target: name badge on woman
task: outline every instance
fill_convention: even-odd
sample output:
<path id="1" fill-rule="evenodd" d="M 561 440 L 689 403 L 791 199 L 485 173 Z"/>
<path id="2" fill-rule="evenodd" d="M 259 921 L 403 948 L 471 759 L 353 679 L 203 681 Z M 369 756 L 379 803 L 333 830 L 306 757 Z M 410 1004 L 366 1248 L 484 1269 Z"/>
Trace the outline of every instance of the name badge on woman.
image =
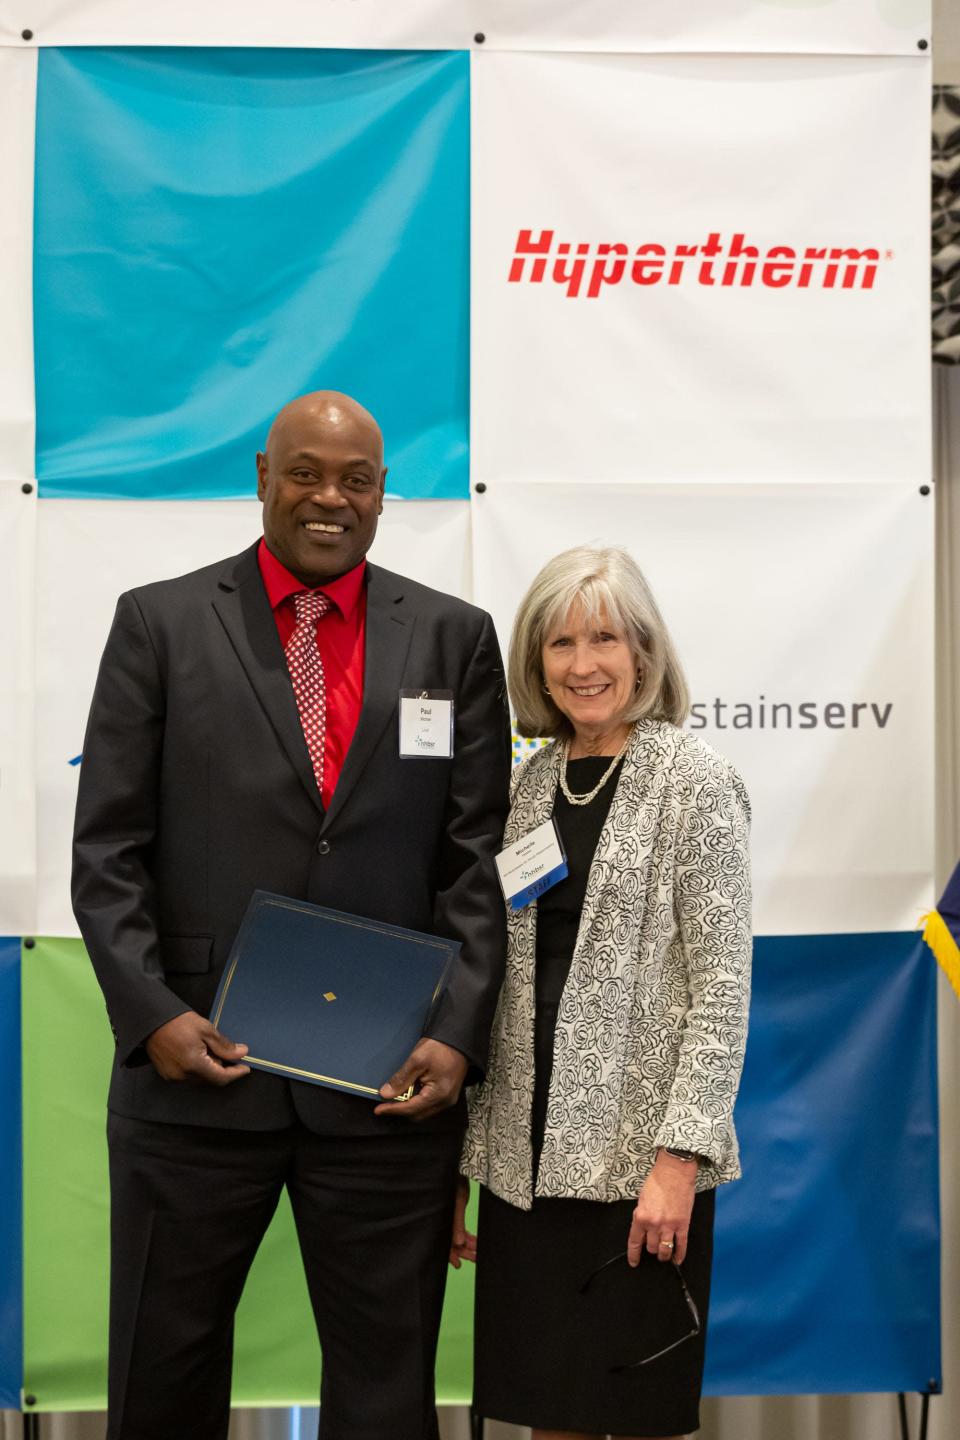
<path id="1" fill-rule="evenodd" d="M 565 878 L 568 873 L 566 858 L 555 822 L 551 818 L 499 853 L 495 858 L 498 875 L 505 898 L 513 910 L 520 910 Z"/>
<path id="2" fill-rule="evenodd" d="M 449 690 L 401 690 L 399 706 L 399 758 L 451 758 L 453 754 L 454 732 L 454 707 L 453 692 Z"/>

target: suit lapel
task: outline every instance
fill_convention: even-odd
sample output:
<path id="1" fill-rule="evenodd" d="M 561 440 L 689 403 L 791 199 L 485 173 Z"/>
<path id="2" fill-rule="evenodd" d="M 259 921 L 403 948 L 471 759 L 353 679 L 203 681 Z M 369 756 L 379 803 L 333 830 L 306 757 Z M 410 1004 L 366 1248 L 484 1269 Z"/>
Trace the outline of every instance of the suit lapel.
<path id="1" fill-rule="evenodd" d="M 219 591 L 212 602 L 242 666 L 289 760 L 321 815 L 323 808 L 307 748 L 283 650 L 272 611 L 259 572 L 255 545 L 230 563 L 219 578 Z"/>
<path id="2" fill-rule="evenodd" d="M 364 684 L 361 714 L 326 816 L 325 827 L 330 825 L 344 806 L 368 763 L 388 723 L 397 724 L 398 698 L 415 620 L 403 602 L 403 584 L 401 578 L 367 563 L 367 597 Z"/>

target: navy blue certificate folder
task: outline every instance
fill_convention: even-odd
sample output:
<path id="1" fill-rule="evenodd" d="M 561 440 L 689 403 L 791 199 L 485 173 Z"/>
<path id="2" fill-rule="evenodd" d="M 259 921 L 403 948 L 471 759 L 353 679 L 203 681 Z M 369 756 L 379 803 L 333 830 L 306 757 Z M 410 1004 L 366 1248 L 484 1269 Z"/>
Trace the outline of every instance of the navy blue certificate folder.
<path id="1" fill-rule="evenodd" d="M 443 984 L 447 968 L 459 951 L 460 943 L 257 890 L 252 898 L 231 951 L 211 1013 L 212 1022 L 231 1039 L 249 1046 L 245 1064 L 282 1076 L 377 1099 L 380 1086 L 394 1074 L 420 1038 Z"/>

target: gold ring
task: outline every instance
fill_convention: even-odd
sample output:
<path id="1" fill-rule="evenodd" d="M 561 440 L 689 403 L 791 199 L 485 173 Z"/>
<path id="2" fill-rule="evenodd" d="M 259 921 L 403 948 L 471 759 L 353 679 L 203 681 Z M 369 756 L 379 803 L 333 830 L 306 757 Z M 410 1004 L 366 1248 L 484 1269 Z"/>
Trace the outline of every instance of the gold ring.
<path id="1" fill-rule="evenodd" d="M 676 1243 L 672 1240 L 665 1240 L 661 1239 L 659 1242 L 659 1248 L 673 1249 Z"/>

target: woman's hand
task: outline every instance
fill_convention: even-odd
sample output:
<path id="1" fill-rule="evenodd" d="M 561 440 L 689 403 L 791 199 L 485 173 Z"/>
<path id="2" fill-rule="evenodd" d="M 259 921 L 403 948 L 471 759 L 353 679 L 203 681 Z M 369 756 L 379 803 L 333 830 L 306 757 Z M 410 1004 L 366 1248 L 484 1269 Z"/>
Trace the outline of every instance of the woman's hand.
<path id="1" fill-rule="evenodd" d="M 631 1267 L 639 1264 L 644 1247 L 662 1262 L 671 1261 L 682 1263 L 686 1254 L 690 1218 L 694 1201 L 698 1162 L 694 1160 L 683 1160 L 661 1150 L 638 1198 L 627 1242 L 627 1257 Z"/>
<path id="2" fill-rule="evenodd" d="M 459 1269 L 463 1260 L 475 1263 L 477 1254 L 477 1237 L 466 1230 L 465 1216 L 469 1195 L 469 1180 L 463 1175 L 458 1176 L 455 1202 L 449 1263 L 454 1269 Z"/>

